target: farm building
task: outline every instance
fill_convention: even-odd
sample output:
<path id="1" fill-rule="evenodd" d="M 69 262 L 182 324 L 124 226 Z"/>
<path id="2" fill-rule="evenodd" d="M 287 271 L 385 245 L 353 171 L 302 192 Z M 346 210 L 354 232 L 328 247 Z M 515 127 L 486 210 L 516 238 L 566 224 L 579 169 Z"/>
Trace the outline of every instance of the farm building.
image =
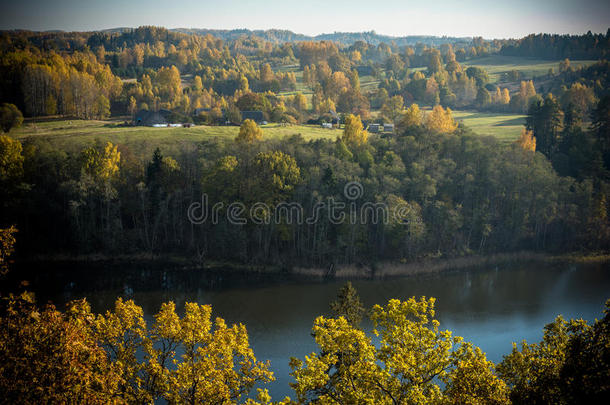
<path id="1" fill-rule="evenodd" d="M 158 111 L 140 110 L 136 115 L 134 121 L 135 125 L 144 126 L 167 125 L 171 123 L 170 117 L 172 113 L 168 110 L 162 109 Z"/>
<path id="2" fill-rule="evenodd" d="M 332 117 L 331 123 L 334 127 L 334 125 L 339 126 L 340 124 L 340 118 L 336 112 L 332 110 L 329 110 L 329 113 Z"/>
<path id="3" fill-rule="evenodd" d="M 383 124 L 383 131 L 386 132 L 393 133 L 394 131 L 394 124 Z"/>
<path id="4" fill-rule="evenodd" d="M 259 124 L 264 122 L 265 120 L 264 115 L 262 111 L 240 111 L 241 116 L 242 120 L 249 119 L 254 121 Z"/>
<path id="5" fill-rule="evenodd" d="M 368 132 L 375 133 L 379 133 L 380 131 L 380 126 L 382 125 L 375 123 L 371 124 L 367 127 Z"/>

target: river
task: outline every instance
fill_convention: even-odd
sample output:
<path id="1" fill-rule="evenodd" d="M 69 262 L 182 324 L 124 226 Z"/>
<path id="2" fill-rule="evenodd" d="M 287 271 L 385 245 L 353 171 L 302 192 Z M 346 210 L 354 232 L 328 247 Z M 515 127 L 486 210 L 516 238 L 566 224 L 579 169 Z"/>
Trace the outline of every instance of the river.
<path id="1" fill-rule="evenodd" d="M 30 288 L 36 292 L 40 303 L 49 300 L 59 304 L 75 298 L 86 297 L 97 312 L 111 308 L 117 296 L 132 298 L 144 309 L 146 318 L 150 320 L 163 301 L 173 300 L 180 309 L 187 300 L 212 305 L 215 316 L 221 316 L 229 323 L 241 322 L 247 326 L 254 353 L 259 360 L 269 359 L 277 380 L 266 387 L 276 400 L 288 395 L 295 397 L 288 385 L 291 380 L 288 363 L 291 356 L 302 357 L 317 349 L 310 334 L 312 323 L 316 316 L 329 313 L 328 307 L 345 281 L 316 281 L 283 277 L 231 277 L 185 270 L 172 271 L 144 268 L 106 269 L 94 266 L 86 269 L 51 269 L 42 276 L 31 277 Z M 404 299 L 414 296 L 436 297 L 437 316 L 443 328 L 449 329 L 482 348 L 490 360 L 497 362 L 511 350 L 511 342 L 525 339 L 532 343 L 541 339 L 543 326 L 560 314 L 567 318 L 583 318 L 591 321 L 602 316 L 605 300 L 610 298 L 610 272 L 607 264 L 534 263 L 483 268 L 383 280 L 357 280 L 353 282 L 366 307 L 385 303 L 392 298 Z M 371 324 L 364 322 L 364 328 L 370 330 Z"/>

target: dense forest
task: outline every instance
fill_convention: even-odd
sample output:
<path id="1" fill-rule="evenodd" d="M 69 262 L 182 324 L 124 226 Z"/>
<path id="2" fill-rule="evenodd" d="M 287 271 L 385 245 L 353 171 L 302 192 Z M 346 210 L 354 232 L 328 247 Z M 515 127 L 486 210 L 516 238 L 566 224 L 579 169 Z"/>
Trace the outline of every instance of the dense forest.
<path id="1" fill-rule="evenodd" d="M 114 116 L 131 122 L 138 110 L 169 110 L 176 121 L 213 125 L 243 125 L 235 142 L 207 142 L 146 155 L 125 145 L 99 142 L 80 151 L 57 150 L 42 139 L 1 137 L 2 224 L 18 226 L 24 251 L 35 253 L 171 253 L 190 256 L 204 252 L 207 258 L 259 263 L 320 265 L 455 256 L 517 250 L 605 250 L 610 242 L 607 195 L 610 158 L 608 63 L 601 60 L 587 67 L 574 69 L 567 58 L 541 79 L 523 80 L 518 74 L 494 85 L 483 68 L 462 65 L 468 58 L 506 51 L 501 43 L 475 38 L 465 45 L 443 43 L 436 47 L 419 42 L 415 46 L 355 41 L 350 46 L 328 41 L 270 42 L 253 35 L 227 40 L 151 27 L 112 32 L 64 33 L 3 32 L 0 38 L 0 86 L 6 132 L 19 123 L 21 112 L 29 117 L 58 116 L 99 120 Z M 381 224 L 366 217 L 338 224 L 325 217 L 315 223 L 264 220 L 235 227 L 221 211 L 217 223 L 193 224 L 186 214 L 191 205 L 206 196 L 210 205 L 241 203 L 249 213 L 260 202 L 271 208 L 284 201 L 298 203 L 306 219 L 328 198 L 351 205 L 343 190 L 348 182 L 358 182 L 363 190 L 356 207 L 382 203 L 402 213 Z M 493 111 L 514 111 L 528 113 L 526 128 L 517 142 L 507 145 L 494 138 L 476 135 L 452 118 L 452 107 Z M 307 141 L 298 135 L 281 139 L 268 139 L 253 121 L 242 122 L 241 111 L 260 111 L 266 121 L 288 124 L 332 122 L 336 110 L 343 133 L 337 139 Z M 594 47 L 590 35 L 548 40 L 570 40 L 580 49 L 607 49 L 608 35 L 594 35 Z M 364 129 L 373 122 L 395 124 L 394 133 L 372 134 Z M 377 88 L 361 88 L 360 78 L 366 76 L 377 77 Z M 297 91 L 297 72 L 308 95 Z M 261 214 L 268 219 L 276 214 L 270 208 Z M 544 48 L 545 37 L 533 42 Z"/>
<path id="2" fill-rule="evenodd" d="M 507 41 L 499 52 L 504 55 L 536 57 L 550 59 L 561 59 L 565 58 L 578 59 L 608 59 L 610 46 L 609 39 L 610 30 L 605 34 L 592 34 L 590 30 L 586 35 L 568 35 L 532 34 L 524 38 L 514 41 Z"/>

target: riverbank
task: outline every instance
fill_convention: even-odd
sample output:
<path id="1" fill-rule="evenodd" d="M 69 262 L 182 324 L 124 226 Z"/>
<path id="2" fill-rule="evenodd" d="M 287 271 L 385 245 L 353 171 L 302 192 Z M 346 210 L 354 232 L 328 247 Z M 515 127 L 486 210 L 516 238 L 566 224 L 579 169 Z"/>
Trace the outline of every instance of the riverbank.
<path id="1" fill-rule="evenodd" d="M 569 253 L 558 255 L 536 252 L 524 251 L 522 252 L 501 253 L 486 255 L 475 255 L 462 257 L 425 259 L 408 262 L 382 261 L 371 264 L 341 264 L 324 267 L 307 267 L 297 266 L 249 264 L 211 260 L 198 261 L 188 257 L 172 255 L 155 255 L 145 254 L 109 256 L 100 254 L 75 256 L 61 255 L 28 258 L 18 261 L 26 266 L 39 265 L 48 265 L 52 268 L 59 268 L 62 264 L 70 267 L 91 265 L 95 267 L 113 268 L 126 266 L 148 268 L 162 268 L 168 271 L 200 271 L 232 276 L 247 275 L 271 276 L 276 275 L 301 277 L 315 279 L 379 279 L 437 273 L 482 267 L 497 267 L 522 263 L 552 263 L 556 262 L 571 263 L 610 263 L 610 254 L 599 252 L 585 254 L 581 253 Z"/>

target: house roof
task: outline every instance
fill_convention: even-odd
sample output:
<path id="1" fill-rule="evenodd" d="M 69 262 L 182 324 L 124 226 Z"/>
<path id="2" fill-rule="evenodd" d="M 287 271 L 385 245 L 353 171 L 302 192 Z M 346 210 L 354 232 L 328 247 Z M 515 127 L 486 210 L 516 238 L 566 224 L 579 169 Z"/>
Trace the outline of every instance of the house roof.
<path id="1" fill-rule="evenodd" d="M 156 124 L 166 124 L 171 122 L 169 118 L 172 113 L 168 110 L 162 109 L 158 111 L 141 110 L 136 114 L 135 121 L 136 125 L 141 125 L 150 126 Z"/>
<path id="2" fill-rule="evenodd" d="M 256 122 L 260 122 L 264 121 L 264 115 L 262 111 L 240 111 L 241 116 L 242 120 L 249 119 L 250 119 Z"/>

